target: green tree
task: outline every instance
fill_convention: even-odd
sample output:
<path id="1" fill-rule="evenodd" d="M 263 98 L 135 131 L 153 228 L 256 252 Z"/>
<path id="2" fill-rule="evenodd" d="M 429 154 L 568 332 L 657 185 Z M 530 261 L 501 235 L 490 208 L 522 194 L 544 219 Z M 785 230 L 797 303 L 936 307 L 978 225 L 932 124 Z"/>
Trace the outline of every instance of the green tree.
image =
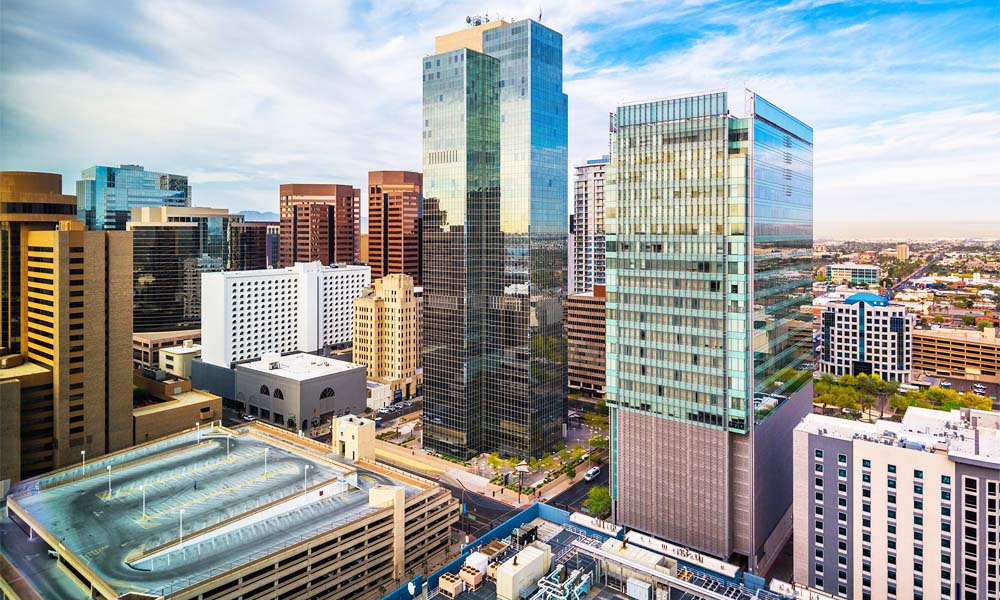
<path id="1" fill-rule="evenodd" d="M 502 468 L 506 463 L 500 455 L 499 453 L 494 452 L 489 455 L 487 459 L 487 463 L 491 468 L 496 469 Z"/>
<path id="2" fill-rule="evenodd" d="M 988 328 L 990 325 L 989 321 L 984 320 L 980 321 L 977 325 L 977 329 L 981 332 Z"/>
<path id="3" fill-rule="evenodd" d="M 574 466 L 570 465 L 566 467 L 565 472 L 568 478 L 572 481 L 576 476 L 576 470 Z"/>
<path id="4" fill-rule="evenodd" d="M 557 466 L 557 462 L 555 458 L 551 455 L 547 455 L 543 456 L 541 460 L 542 466 L 547 470 L 554 470 Z"/>
<path id="5" fill-rule="evenodd" d="M 606 449 L 609 445 L 609 441 L 607 437 L 600 435 L 595 435 L 588 438 L 588 443 L 590 447 L 595 448 Z"/>
<path id="6" fill-rule="evenodd" d="M 533 472 L 537 471 L 541 466 L 541 462 L 538 458 L 531 457 L 528 462 L 529 466 Z"/>
<path id="7" fill-rule="evenodd" d="M 943 323 L 945 318 L 941 315 L 935 315 L 932 319 L 934 323 L 939 324 Z"/>
<path id="8" fill-rule="evenodd" d="M 964 325 L 969 326 L 974 325 L 975 323 L 975 317 L 974 317 L 970 315 L 962 315 L 961 319 Z"/>
<path id="9" fill-rule="evenodd" d="M 557 454 L 561 462 L 566 463 L 571 459 L 571 454 L 569 450 L 564 448 L 559 450 Z"/>
<path id="10" fill-rule="evenodd" d="M 608 487 L 598 486 L 593 488 L 588 492 L 588 496 L 583 504 L 594 517 L 603 518 L 610 514 L 612 503 Z"/>

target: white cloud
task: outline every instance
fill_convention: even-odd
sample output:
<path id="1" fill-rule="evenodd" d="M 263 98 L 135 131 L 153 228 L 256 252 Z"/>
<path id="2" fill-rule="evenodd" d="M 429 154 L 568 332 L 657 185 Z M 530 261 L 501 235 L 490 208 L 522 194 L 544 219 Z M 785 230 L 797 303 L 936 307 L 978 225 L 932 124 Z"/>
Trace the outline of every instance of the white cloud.
<path id="1" fill-rule="evenodd" d="M 386 1 L 361 10 L 346 2 L 291 2 L 255 13 L 241 3 L 223 5 L 161 0 L 141 3 L 101 21 L 85 5 L 45 5 L 13 0 L 5 4 L 5 52 L 22 51 L 25 61 L 4 60 L 8 70 L 0 74 L 0 105 L 4 127 L 0 168 L 61 171 L 68 191 L 80 170 L 94 164 L 141 163 L 152 169 L 190 174 L 197 204 L 273 211 L 282 181 L 339 181 L 363 187 L 368 169 L 420 169 L 420 58 L 433 50 L 433 36 L 463 27 L 465 16 L 481 12 L 481 3 Z M 925 17 L 905 12 L 852 11 L 838 5 L 836 16 L 818 22 L 810 17 L 830 2 L 809 0 L 766 10 L 754 4 L 580 0 L 556 4 L 545 1 L 543 22 L 564 34 L 566 90 L 570 98 L 570 161 L 574 162 L 607 153 L 607 114 L 622 102 L 721 88 L 731 90 L 731 105 L 742 111 L 741 89 L 749 86 L 814 126 L 816 133 L 816 231 L 848 214 L 891 216 L 896 209 L 938 220 L 957 202 L 964 202 L 999 223 L 998 207 L 977 199 L 998 196 L 997 113 L 983 102 L 994 102 L 998 83 L 997 52 L 982 52 L 983 23 L 958 10 Z M 537 0 L 505 4 L 503 17 L 537 18 Z"/>

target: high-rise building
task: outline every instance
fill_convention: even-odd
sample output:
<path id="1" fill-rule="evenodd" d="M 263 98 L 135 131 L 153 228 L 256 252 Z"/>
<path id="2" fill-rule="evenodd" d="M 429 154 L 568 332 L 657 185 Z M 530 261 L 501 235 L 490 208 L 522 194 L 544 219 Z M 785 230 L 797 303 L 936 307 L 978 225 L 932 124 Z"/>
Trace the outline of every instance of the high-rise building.
<path id="1" fill-rule="evenodd" d="M 62 194 L 62 175 L 36 172 L 0 171 L 0 355 L 19 352 L 21 340 L 21 296 L 22 245 L 28 231 L 39 229 L 53 229 L 59 221 L 75 218 L 76 212 L 76 197 Z"/>
<path id="2" fill-rule="evenodd" d="M 0 366 L 0 398 L 4 404 L 3 419 L 19 418 L 19 472 L 2 473 L 0 479 L 13 481 L 79 462 L 85 456 L 94 458 L 127 447 L 132 443 L 131 318 L 131 234 L 124 232 L 87 231 L 82 223 L 74 218 L 51 229 L 22 231 L 21 258 L 21 354 L 8 356 Z M 16 406 L 18 412 L 8 412 L 8 402 Z"/>
<path id="3" fill-rule="evenodd" d="M 133 233 L 134 333 L 169 332 L 201 328 L 201 273 L 245 269 L 247 259 L 254 264 L 261 262 L 241 251 L 235 226 L 243 223 L 244 215 L 229 213 L 228 209 L 193 207 L 136 208 L 126 228 Z"/>
<path id="4" fill-rule="evenodd" d="M 90 230 L 124 230 L 131 219 L 133 208 L 166 206 L 175 207 L 191 206 L 191 189 L 186 176 L 160 173 L 145 170 L 142 165 L 121 165 L 117 167 L 95 166 L 82 171 L 80 180 L 76 181 L 77 197 L 77 213 L 80 220 L 84 221 Z"/>
<path id="5" fill-rule="evenodd" d="M 904 243 L 898 243 L 896 246 L 896 258 L 901 261 L 908 261 L 910 257 L 910 249 L 908 244 Z"/>
<path id="6" fill-rule="evenodd" d="M 281 184 L 280 189 L 280 224 L 279 265 L 287 267 L 295 263 L 319 261 L 325 266 L 340 263 L 354 264 L 359 262 L 360 215 L 361 211 L 360 190 L 349 185 L 335 184 Z"/>
<path id="7" fill-rule="evenodd" d="M 794 431 L 794 580 L 846 599 L 891 598 L 939 598 L 984 599 L 1000 597 L 1000 438 L 1000 419 L 995 412 L 966 409 L 942 411 L 910 407 L 899 423 L 883 420 L 870 423 L 809 414 Z"/>
<path id="8" fill-rule="evenodd" d="M 913 364 L 913 332 L 916 316 L 908 311 L 904 305 L 891 303 L 883 297 L 868 293 L 859 293 L 850 296 L 842 302 L 829 302 L 821 315 L 822 348 L 820 355 L 821 371 L 837 377 L 844 375 L 879 375 L 883 380 L 909 383 Z"/>
<path id="9" fill-rule="evenodd" d="M 271 224 L 267 222 L 239 222 L 231 224 L 231 253 L 233 262 L 239 266 L 240 270 L 256 270 L 268 268 L 268 237 Z"/>
<path id="10" fill-rule="evenodd" d="M 572 251 L 571 291 L 578 294 L 591 290 L 597 285 L 605 285 L 605 182 L 606 170 L 610 157 L 605 156 L 599 159 L 592 159 L 576 167 L 576 176 L 574 184 L 574 209 L 571 219 Z"/>
<path id="11" fill-rule="evenodd" d="M 371 171 L 368 177 L 369 194 L 368 213 L 368 263 L 371 267 L 373 280 L 392 273 L 403 273 L 412 277 L 416 285 L 421 284 L 421 243 L 422 193 L 423 178 L 421 173 L 406 171 Z"/>
<path id="12" fill-rule="evenodd" d="M 330 346 L 340 346 L 351 342 L 353 302 L 371 282 L 369 266 L 324 265 L 315 263 L 298 263 L 292 267 L 252 271 L 209 272 L 202 276 L 202 358 L 204 362 L 228 368 L 233 363 L 257 358 L 266 353 L 315 352 Z"/>
<path id="13" fill-rule="evenodd" d="M 845 284 L 866 286 L 879 284 L 880 268 L 876 265 L 866 265 L 851 263 L 843 263 L 839 264 L 827 265 L 825 270 L 827 282 L 833 284 Z"/>
<path id="14" fill-rule="evenodd" d="M 280 235 L 280 222 L 267 222 L 267 248 L 266 252 L 267 268 L 277 268 L 279 259 Z"/>
<path id="15" fill-rule="evenodd" d="M 607 268 L 606 399 L 611 411 L 611 486 L 616 522 L 715 556 L 743 561 L 751 571 L 766 569 L 790 534 L 792 429 L 812 407 L 812 374 L 805 364 L 811 357 L 811 316 L 799 309 L 811 302 L 812 194 L 812 128 L 751 91 L 746 98 L 747 115 L 739 119 L 730 113 L 726 92 L 620 106 L 611 117 L 611 162 L 608 168 L 606 208 Z"/>
<path id="16" fill-rule="evenodd" d="M 352 360 L 367 367 L 367 376 L 369 380 L 389 385 L 395 396 L 400 399 L 407 399 L 417 393 L 417 341 L 416 300 L 414 296 L 413 279 L 409 275 L 394 273 L 375 280 L 372 287 L 365 290 L 364 294 L 354 300 Z"/>
<path id="17" fill-rule="evenodd" d="M 566 325 L 568 344 L 568 387 L 592 399 L 604 398 L 605 389 L 605 345 L 606 294 L 604 285 L 595 285 L 592 290 L 578 294 L 569 294 L 566 305 L 567 317 Z"/>
<path id="18" fill-rule="evenodd" d="M 562 306 L 566 291 L 566 246 L 567 98 L 562 91 L 562 35 L 532 20 L 477 22 L 470 28 L 436 38 L 435 54 L 424 59 L 423 79 L 424 249 L 424 398 L 424 441 L 428 448 L 463 458 L 487 450 L 515 456 L 538 456 L 561 440 L 566 411 L 566 366 Z"/>
<path id="19" fill-rule="evenodd" d="M 359 253 L 359 257 L 361 264 L 367 265 L 369 262 L 369 233 L 362 233 L 359 237 L 359 242 L 360 246 Z"/>

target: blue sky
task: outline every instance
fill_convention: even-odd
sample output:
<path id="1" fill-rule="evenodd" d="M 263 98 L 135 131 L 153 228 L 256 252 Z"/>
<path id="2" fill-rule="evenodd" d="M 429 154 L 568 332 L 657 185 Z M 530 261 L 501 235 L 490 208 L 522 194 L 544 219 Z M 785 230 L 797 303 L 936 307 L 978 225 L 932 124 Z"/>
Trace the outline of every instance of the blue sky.
<path id="1" fill-rule="evenodd" d="M 538 1 L 499 4 L 441 1 L 304 2 L 147 0 L 91 2 L 4 0 L 0 12 L 0 169 L 59 171 L 70 194 L 81 169 L 96 164 L 140 163 L 150 169 L 190 175 L 196 205 L 276 211 L 279 182 L 342 182 L 364 187 L 368 169 L 420 169 L 420 58 L 433 50 L 433 36 L 464 27 L 465 16 L 489 12 L 490 18 L 538 18 Z M 565 89 L 570 99 L 570 162 L 580 162 L 607 152 L 607 115 L 618 103 L 723 88 L 731 91 L 731 106 L 742 107 L 742 90 L 750 87 L 812 125 L 815 131 L 815 228 L 817 237 L 1000 236 L 1000 2 L 839 2 L 823 0 L 780 2 L 661 2 L 580 0 L 542 3 L 543 22 L 564 34 Z"/>

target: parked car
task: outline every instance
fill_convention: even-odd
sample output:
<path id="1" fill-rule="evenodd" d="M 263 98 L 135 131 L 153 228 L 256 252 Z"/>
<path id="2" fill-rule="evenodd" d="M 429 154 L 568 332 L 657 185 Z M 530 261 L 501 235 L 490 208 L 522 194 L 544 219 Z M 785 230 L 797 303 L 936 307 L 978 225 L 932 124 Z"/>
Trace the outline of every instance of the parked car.
<path id="1" fill-rule="evenodd" d="M 941 381 L 940 386 L 942 388 L 946 389 L 952 387 L 951 383 L 947 381 Z"/>
<path id="2" fill-rule="evenodd" d="M 243 420 L 248 422 L 252 422 L 256 420 L 256 417 L 253 416 L 249 414 L 243 414 L 242 417 Z"/>
<path id="3" fill-rule="evenodd" d="M 600 472 L 600 467 L 594 466 L 586 472 L 584 476 L 584 480 L 588 482 L 595 480 L 599 476 Z"/>

